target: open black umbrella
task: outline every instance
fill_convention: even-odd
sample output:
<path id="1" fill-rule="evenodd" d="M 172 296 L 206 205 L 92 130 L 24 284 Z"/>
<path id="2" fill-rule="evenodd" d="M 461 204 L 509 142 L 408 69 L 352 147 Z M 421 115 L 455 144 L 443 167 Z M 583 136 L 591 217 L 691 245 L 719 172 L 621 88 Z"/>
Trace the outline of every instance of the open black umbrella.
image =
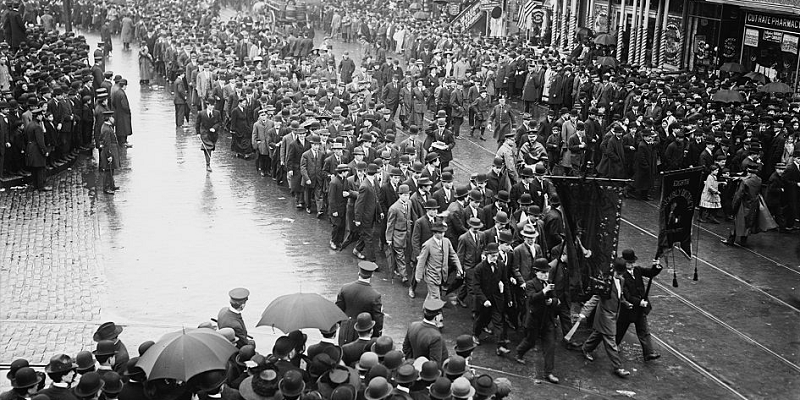
<path id="1" fill-rule="evenodd" d="M 787 84 L 782 82 L 772 82 L 759 87 L 758 91 L 762 92 L 771 93 L 792 93 L 793 89 Z"/>
<path id="2" fill-rule="evenodd" d="M 601 34 L 596 37 L 595 36 L 594 43 L 602 45 L 615 45 L 616 43 L 616 38 L 614 35 L 606 33 L 607 34 Z"/>
<path id="3" fill-rule="evenodd" d="M 720 90 L 712 95 L 711 100 L 716 102 L 727 103 L 741 103 L 745 101 L 744 97 L 739 91 L 731 90 Z"/>
<path id="4" fill-rule="evenodd" d="M 758 72 L 752 71 L 745 74 L 744 77 L 749 79 L 754 82 L 758 82 L 764 84 L 769 82 L 770 80 L 765 74 Z"/>
<path id="5" fill-rule="evenodd" d="M 328 329 L 338 322 L 348 319 L 347 315 L 343 312 L 331 301 L 315 293 L 296 293 L 278 297 L 269 304 L 262 314 L 257 326 L 270 326 L 280 329 L 283 333 L 305 328 Z"/>
<path id="6" fill-rule="evenodd" d="M 597 64 L 601 66 L 606 66 L 614 68 L 616 68 L 618 64 L 617 61 L 614 57 L 606 56 L 602 56 L 604 57 L 598 57 L 596 61 Z"/>
<path id="7" fill-rule="evenodd" d="M 742 65 L 738 63 L 732 62 L 727 62 L 729 63 L 725 63 L 720 67 L 720 71 L 724 72 L 733 73 L 742 73 L 747 72 L 747 69 Z"/>
<path id="8" fill-rule="evenodd" d="M 184 382 L 195 376 L 207 371 L 225 369 L 227 362 L 231 355 L 237 352 L 237 348 L 221 335 L 210 329 L 193 329 L 170 333 L 165 335 L 149 348 L 147 352 L 140 358 L 136 365 L 146 373 L 148 380 L 161 379 L 173 379 Z"/>

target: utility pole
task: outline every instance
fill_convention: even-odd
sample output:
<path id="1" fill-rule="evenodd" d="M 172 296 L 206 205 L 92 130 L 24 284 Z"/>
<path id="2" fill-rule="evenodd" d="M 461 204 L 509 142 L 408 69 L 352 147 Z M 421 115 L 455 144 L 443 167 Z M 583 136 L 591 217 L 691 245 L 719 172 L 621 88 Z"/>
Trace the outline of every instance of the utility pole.
<path id="1" fill-rule="evenodd" d="M 63 7 L 64 25 L 67 32 L 72 32 L 72 0 L 63 0 Z"/>

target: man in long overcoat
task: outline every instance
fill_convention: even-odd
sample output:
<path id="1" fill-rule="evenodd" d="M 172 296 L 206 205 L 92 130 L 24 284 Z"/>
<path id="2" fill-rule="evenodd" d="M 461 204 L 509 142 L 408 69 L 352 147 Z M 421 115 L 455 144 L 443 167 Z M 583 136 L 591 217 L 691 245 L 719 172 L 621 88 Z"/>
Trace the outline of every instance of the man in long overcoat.
<path id="1" fill-rule="evenodd" d="M 196 119 L 196 125 L 195 130 L 201 141 L 201 148 L 205 157 L 207 171 L 211 172 L 210 162 L 211 152 L 215 150 L 215 145 L 218 138 L 218 132 L 222 124 L 222 120 L 220 112 L 214 109 L 213 104 L 207 104 L 206 110 L 198 112 Z"/>
<path id="2" fill-rule="evenodd" d="M 746 245 L 748 236 L 757 223 L 757 215 L 759 211 L 759 198 L 762 182 L 758 174 L 761 164 L 749 164 L 747 167 L 747 176 L 740 182 L 733 199 L 733 207 L 735 218 L 733 227 L 727 239 L 722 241 L 724 244 L 733 245 L 738 236 L 740 245 Z"/>
<path id="3" fill-rule="evenodd" d="M 117 137 L 120 144 L 126 147 L 132 147 L 128 142 L 128 136 L 132 135 L 132 118 L 130 106 L 125 90 L 128 83 L 126 79 L 122 79 L 117 83 L 118 89 L 112 92 L 111 102 L 112 108 L 115 112 L 114 117 Z"/>

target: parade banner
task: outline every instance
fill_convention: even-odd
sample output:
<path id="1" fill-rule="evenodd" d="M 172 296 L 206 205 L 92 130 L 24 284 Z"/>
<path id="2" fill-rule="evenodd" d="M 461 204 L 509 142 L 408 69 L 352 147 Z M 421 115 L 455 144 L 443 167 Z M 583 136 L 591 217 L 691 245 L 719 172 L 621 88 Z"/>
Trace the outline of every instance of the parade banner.
<path id="1" fill-rule="evenodd" d="M 586 290 L 590 282 L 590 277 L 595 277 L 601 272 L 607 272 L 616 255 L 621 217 L 621 210 L 625 180 L 612 180 L 600 178 L 587 178 L 550 176 L 561 201 L 561 210 L 563 214 L 565 250 L 568 256 L 568 272 L 571 298 L 576 300 L 587 294 Z"/>
<path id="2" fill-rule="evenodd" d="M 662 174 L 663 181 L 659 217 L 659 226 L 658 245 L 654 259 L 658 259 L 676 243 L 680 244 L 679 248 L 688 259 L 692 254 L 691 240 L 694 209 L 699 203 L 702 186 L 703 168 L 689 168 L 680 170 L 666 172 Z"/>

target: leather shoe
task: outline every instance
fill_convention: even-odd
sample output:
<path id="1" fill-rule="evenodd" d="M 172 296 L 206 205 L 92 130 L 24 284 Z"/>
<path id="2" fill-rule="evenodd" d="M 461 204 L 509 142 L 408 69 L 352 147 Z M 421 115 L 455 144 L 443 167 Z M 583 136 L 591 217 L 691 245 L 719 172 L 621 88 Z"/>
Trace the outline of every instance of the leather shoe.
<path id="1" fill-rule="evenodd" d="M 505 346 L 501 346 L 496 349 L 496 353 L 498 356 L 502 356 L 506 354 L 510 353 L 510 350 L 504 347 Z"/>
<path id="2" fill-rule="evenodd" d="M 522 358 L 518 356 L 517 355 L 514 359 L 516 362 L 522 365 L 526 365 L 526 361 Z"/>
<path id="3" fill-rule="evenodd" d="M 657 353 L 653 353 L 646 355 L 644 358 L 645 361 L 648 361 L 655 360 L 661 357 L 661 355 Z"/>
<path id="4" fill-rule="evenodd" d="M 554 384 L 558 384 L 559 382 L 559 380 L 555 375 L 551 374 L 547 374 L 545 377 L 545 379 L 549 382 Z"/>
<path id="5" fill-rule="evenodd" d="M 614 370 L 614 373 L 621 378 L 627 378 L 630 374 L 630 372 L 622 368 L 620 368 Z"/>
<path id="6" fill-rule="evenodd" d="M 413 289 L 409 288 L 408 295 L 412 299 L 416 297 L 415 293 Z"/>
<path id="7" fill-rule="evenodd" d="M 591 353 L 587 352 L 584 349 L 583 354 L 584 358 L 589 361 L 592 362 L 595 360 L 594 357 Z"/>
<path id="8" fill-rule="evenodd" d="M 476 336 L 473 335 L 472 338 L 473 343 L 477 346 L 481 344 L 481 343 L 480 339 Z"/>

